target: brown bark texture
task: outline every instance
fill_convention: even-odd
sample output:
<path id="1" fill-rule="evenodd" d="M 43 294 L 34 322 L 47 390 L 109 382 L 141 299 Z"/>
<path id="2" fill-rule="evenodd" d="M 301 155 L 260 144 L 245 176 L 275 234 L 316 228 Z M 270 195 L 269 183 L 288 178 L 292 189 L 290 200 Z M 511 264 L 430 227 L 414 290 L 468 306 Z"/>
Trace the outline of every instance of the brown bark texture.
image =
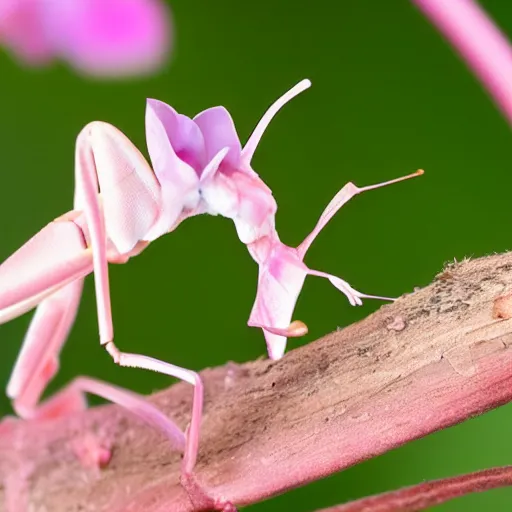
<path id="1" fill-rule="evenodd" d="M 364 320 L 290 352 L 281 361 L 260 360 L 243 364 L 230 364 L 201 372 L 205 385 L 205 405 L 199 456 L 195 472 L 196 483 L 212 500 L 193 501 L 180 483 L 180 454 L 171 451 L 162 435 L 119 407 L 111 405 L 96 407 L 70 417 L 52 420 L 5 423 L 0 431 L 0 512 L 12 509 L 52 512 L 192 512 L 219 507 L 227 501 L 239 506 L 254 503 L 323 477 L 416 439 L 511 401 L 512 397 L 512 252 L 448 265 L 428 286 L 384 306 Z M 179 383 L 148 398 L 185 428 L 191 409 L 192 387 L 186 383 Z M 111 460 L 101 469 L 87 466 L 76 450 L 89 442 L 100 443 L 112 451 Z"/>

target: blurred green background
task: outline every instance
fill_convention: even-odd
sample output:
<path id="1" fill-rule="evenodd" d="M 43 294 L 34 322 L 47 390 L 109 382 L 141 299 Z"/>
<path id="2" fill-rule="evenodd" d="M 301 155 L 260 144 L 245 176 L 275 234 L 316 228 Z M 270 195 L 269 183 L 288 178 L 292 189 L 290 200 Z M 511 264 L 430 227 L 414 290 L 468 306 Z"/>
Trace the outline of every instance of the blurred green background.
<path id="1" fill-rule="evenodd" d="M 256 154 L 254 167 L 272 188 L 279 205 L 277 221 L 282 240 L 292 245 L 300 242 L 336 191 L 349 180 L 362 186 L 424 168 L 427 173 L 421 178 L 358 197 L 342 209 L 310 250 L 308 264 L 341 276 L 362 292 L 396 296 L 428 283 L 446 261 L 507 250 L 512 246 L 508 222 L 510 214 L 512 134 L 490 99 L 433 27 L 407 0 L 340 1 L 270 0 L 243 2 L 235 0 L 176 0 L 171 2 L 177 34 L 172 62 L 160 75 L 147 79 L 105 83 L 84 80 L 61 65 L 43 71 L 23 70 L 8 55 L 0 54 L 1 98 L 0 141 L 1 145 L 0 258 L 6 258 L 49 221 L 72 207 L 74 141 L 83 124 L 96 119 L 112 122 L 145 151 L 144 122 L 145 97 L 157 97 L 190 116 L 210 106 L 221 104 L 231 110 L 243 141 L 269 104 L 304 76 L 312 79 L 313 87 L 286 107 L 271 125 Z M 262 332 L 245 326 L 255 296 L 257 269 L 228 219 L 197 217 L 161 239 L 127 265 L 111 266 L 111 288 L 117 345 L 128 351 L 140 351 L 194 369 L 253 359 L 266 353 Z M 512 462 L 512 404 L 463 424 L 430 436 L 317 483 L 248 508 L 253 511 L 307 511 L 429 479 L 439 478 Z M 78 374 L 92 375 L 146 394 L 171 384 L 168 378 L 143 371 L 117 368 L 98 344 L 93 279 L 89 276 L 76 324 L 61 356 L 61 370 L 48 391 L 54 392 Z M 309 278 L 294 315 L 311 327 L 307 338 L 289 341 L 290 348 L 362 318 L 380 306 L 368 300 L 362 308 L 351 308 L 345 298 L 324 281 Z M 0 383 L 4 388 L 31 315 L 26 315 L 1 327 Z M 435 509 L 442 511 L 510 510 L 512 489 L 465 497 Z M 500 0 L 481 2 L 512 37 L 512 3 Z M 7 398 L 0 396 L 0 414 L 12 412 Z"/>

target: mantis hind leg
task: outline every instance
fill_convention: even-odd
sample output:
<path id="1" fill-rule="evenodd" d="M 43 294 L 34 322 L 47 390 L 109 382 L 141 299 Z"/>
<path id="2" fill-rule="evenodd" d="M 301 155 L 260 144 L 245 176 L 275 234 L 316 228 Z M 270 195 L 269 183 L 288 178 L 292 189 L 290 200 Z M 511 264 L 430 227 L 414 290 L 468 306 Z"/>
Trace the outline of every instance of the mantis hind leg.
<path id="1" fill-rule="evenodd" d="M 53 403 L 52 407 L 38 407 L 40 398 L 49 381 L 54 377 L 59 367 L 58 355 L 68 335 L 75 318 L 78 308 L 83 285 L 83 279 L 78 279 L 66 285 L 44 299 L 38 306 L 24 340 L 23 345 L 12 373 L 7 389 L 7 394 L 13 401 L 13 407 L 18 415 L 23 418 L 29 418 L 51 416 L 70 413 L 85 408 L 85 403 L 82 397 L 69 395 L 57 402 Z"/>
<path id="2" fill-rule="evenodd" d="M 8 387 L 8 395 L 13 399 L 13 407 L 19 416 L 26 419 L 45 419 L 63 416 L 82 410 L 86 407 L 85 393 L 93 393 L 122 406 L 153 426 L 157 427 L 167 436 L 173 448 L 183 450 L 185 443 L 185 436 L 175 424 L 154 406 L 146 401 L 144 397 L 98 380 L 84 377 L 77 377 L 65 388 L 54 396 L 39 404 L 40 398 L 48 383 L 56 373 L 59 365 L 58 355 L 68 335 L 76 315 L 83 286 L 83 280 L 79 279 L 65 286 L 45 299 L 38 307 L 25 338 L 23 346 L 13 371 Z"/>

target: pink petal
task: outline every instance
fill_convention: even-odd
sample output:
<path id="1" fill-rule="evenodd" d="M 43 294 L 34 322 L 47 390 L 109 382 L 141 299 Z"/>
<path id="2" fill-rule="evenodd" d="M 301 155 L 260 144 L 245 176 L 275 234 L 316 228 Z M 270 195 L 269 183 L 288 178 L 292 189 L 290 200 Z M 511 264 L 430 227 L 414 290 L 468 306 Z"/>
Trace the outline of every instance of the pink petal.
<path id="1" fill-rule="evenodd" d="M 169 189 L 169 194 L 181 196 L 182 202 L 188 193 L 192 192 L 197 189 L 199 182 L 198 176 L 195 171 L 189 164 L 178 157 L 170 141 L 164 125 L 159 115 L 159 110 L 162 104 L 154 100 L 148 100 L 146 111 L 146 135 L 148 150 L 155 174 L 163 188 Z M 181 211 L 181 207 L 179 207 L 177 212 Z"/>
<path id="2" fill-rule="evenodd" d="M 54 57 L 54 52 L 46 36 L 46 33 L 41 20 L 39 0 L 0 0 L 0 43 L 10 48 L 17 57 L 26 63 L 32 65 L 44 65 Z"/>
<path id="3" fill-rule="evenodd" d="M 255 326 L 266 326 L 274 328 L 287 329 L 290 325 L 294 309 L 308 272 L 307 268 L 298 257 L 295 250 L 277 242 L 273 249 L 271 255 L 260 267 L 257 294 L 248 324 Z M 283 356 L 286 346 L 286 337 L 264 330 L 270 359 L 278 359 Z"/>
<path id="4" fill-rule="evenodd" d="M 161 125 L 164 129 L 170 144 L 178 157 L 195 169 L 199 177 L 207 161 L 205 151 L 205 143 L 201 131 L 194 121 L 184 115 L 178 113 L 170 106 L 159 100 L 147 99 L 147 107 L 159 121 Z"/>
<path id="5" fill-rule="evenodd" d="M 250 170 L 250 164 L 255 151 L 266 129 L 274 117 L 280 110 L 283 106 L 296 96 L 311 86 L 310 80 L 304 79 L 275 101 L 267 110 L 261 119 L 258 123 L 243 149 L 242 154 L 242 158 L 244 162 L 244 166 Z"/>
<path id="6" fill-rule="evenodd" d="M 204 137 L 206 149 L 206 155 L 207 161 L 211 160 L 220 150 L 226 147 L 231 148 L 226 156 L 225 161 L 230 166 L 235 168 L 239 166 L 241 151 L 241 144 L 232 118 L 228 111 L 223 107 L 218 106 L 208 109 L 197 115 L 194 119 L 195 123 L 199 126 Z"/>
<path id="7" fill-rule="evenodd" d="M 67 59 L 77 68 L 88 74 L 103 76 L 116 76 L 147 73 L 153 71 L 163 63 L 167 55 L 171 41 L 170 14 L 163 2 L 156 0 L 39 0 L 42 5 L 42 13 L 48 33 L 56 50 L 62 57 Z"/>

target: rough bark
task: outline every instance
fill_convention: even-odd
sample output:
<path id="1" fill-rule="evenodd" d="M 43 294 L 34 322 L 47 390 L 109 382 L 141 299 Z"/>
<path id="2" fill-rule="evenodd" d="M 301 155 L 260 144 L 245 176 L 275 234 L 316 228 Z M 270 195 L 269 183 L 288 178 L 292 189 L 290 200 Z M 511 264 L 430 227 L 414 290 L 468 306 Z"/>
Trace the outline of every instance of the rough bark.
<path id="1" fill-rule="evenodd" d="M 205 412 L 196 478 L 216 502 L 231 501 L 238 506 L 253 503 L 322 477 L 512 400 L 512 284 L 512 252 L 447 266 L 429 286 L 383 307 L 366 319 L 291 352 L 278 362 L 260 360 L 240 365 L 232 363 L 202 372 L 206 391 Z M 6 512 L 8 502 L 31 506 L 33 511 L 157 512 L 206 510 L 213 503 L 193 504 L 179 481 L 180 455 L 169 450 L 164 437 L 118 407 L 102 406 L 68 418 L 42 422 L 18 422 L 4 425 L 0 438 L 0 511 Z M 187 424 L 192 394 L 190 385 L 180 383 L 150 398 L 183 427 Z M 112 450 L 112 460 L 101 470 L 87 469 L 76 456 L 76 444 L 88 439 L 99 440 Z"/>

